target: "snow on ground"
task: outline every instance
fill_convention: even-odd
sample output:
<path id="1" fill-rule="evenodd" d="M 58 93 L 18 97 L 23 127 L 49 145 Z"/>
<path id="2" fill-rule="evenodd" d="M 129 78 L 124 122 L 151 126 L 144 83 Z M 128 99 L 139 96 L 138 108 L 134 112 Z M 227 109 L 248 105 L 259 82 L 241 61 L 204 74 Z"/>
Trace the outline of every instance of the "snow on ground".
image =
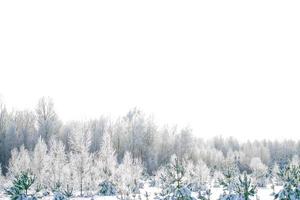
<path id="1" fill-rule="evenodd" d="M 153 200 L 156 195 L 154 194 L 159 194 L 160 190 L 159 188 L 155 187 L 151 187 L 147 184 L 145 184 L 144 188 L 140 190 L 140 195 L 142 200 L 146 200 L 146 191 L 149 196 L 148 198 L 149 200 Z M 274 200 L 274 197 L 270 194 L 272 194 L 272 190 L 269 185 L 267 188 L 259 188 L 258 190 L 258 194 L 259 200 Z M 94 196 L 93 198 L 91 197 L 74 197 L 70 199 L 73 200 L 92 200 L 90 199 L 99 200 L 118 200 L 118 198 L 114 196 L 109 197 L 101 196 Z M 221 193 L 223 192 L 222 188 L 212 188 L 212 193 L 211 200 L 217 200 Z M 0 200 L 9 200 L 9 198 L 2 193 L 0 193 Z M 53 200 L 53 196 L 50 196 L 42 198 L 42 200 Z M 274 190 L 278 191 L 280 188 L 278 187 Z M 139 200 L 138 195 L 134 199 Z M 256 198 L 253 198 L 253 200 L 256 200 Z"/>

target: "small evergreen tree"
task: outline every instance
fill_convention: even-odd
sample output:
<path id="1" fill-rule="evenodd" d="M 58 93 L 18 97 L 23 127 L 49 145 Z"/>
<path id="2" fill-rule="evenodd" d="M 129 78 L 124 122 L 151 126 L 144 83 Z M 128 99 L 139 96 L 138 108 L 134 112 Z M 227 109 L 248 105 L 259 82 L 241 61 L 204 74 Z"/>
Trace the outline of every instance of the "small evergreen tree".
<path id="1" fill-rule="evenodd" d="M 256 186 L 253 185 L 250 178 L 249 179 L 247 175 L 244 171 L 243 176 L 239 176 L 238 181 L 235 188 L 235 192 L 244 200 L 250 200 L 250 197 L 255 195 L 256 193 Z"/>
<path id="2" fill-rule="evenodd" d="M 115 196 L 117 193 L 116 186 L 110 181 L 104 181 L 102 182 L 101 182 L 99 186 L 100 186 L 100 189 L 99 194 L 105 196 Z"/>
<path id="3" fill-rule="evenodd" d="M 244 171 L 244 173 L 241 177 L 241 175 L 237 176 L 239 177 L 234 179 L 230 179 L 229 178 L 230 182 L 224 182 L 222 183 L 224 191 L 224 193 L 220 196 L 219 200 L 250 200 L 250 197 L 255 195 L 256 193 L 256 186 L 254 186 L 250 178 L 249 179 L 247 175 Z"/>
<path id="4" fill-rule="evenodd" d="M 283 187 L 279 192 L 275 194 L 275 199 L 284 200 L 293 200 L 300 199 L 300 166 L 298 165 L 289 165 L 280 171 L 279 176 L 283 182 Z"/>
<path id="5" fill-rule="evenodd" d="M 272 181 L 274 184 L 274 185 L 278 186 L 282 185 L 282 181 L 280 177 L 280 168 L 278 164 L 276 163 L 275 163 L 272 170 Z"/>
<path id="6" fill-rule="evenodd" d="M 162 187 L 163 185 L 162 191 L 160 195 L 164 200 L 191 200 L 195 199 L 191 196 L 191 192 L 188 188 L 187 185 L 188 185 L 185 181 L 185 170 L 182 164 L 179 160 L 174 154 L 171 159 L 171 162 L 167 165 L 165 169 L 165 173 L 163 173 L 161 177 L 162 183 Z"/>
<path id="7" fill-rule="evenodd" d="M 235 163 L 233 162 L 228 162 L 224 164 L 225 166 L 223 167 L 222 174 L 223 174 L 222 179 L 219 180 L 220 184 L 223 188 L 223 190 L 224 194 L 229 195 L 231 195 L 234 191 L 235 183 L 237 182 L 237 178 L 239 173 L 238 169 Z"/>
<path id="8" fill-rule="evenodd" d="M 55 188 L 53 189 L 54 197 L 53 199 L 56 200 L 68 200 L 73 194 L 73 187 L 69 187 L 69 185 L 67 185 L 64 187 L 65 186 L 60 183 L 57 183 Z"/>
<path id="9" fill-rule="evenodd" d="M 6 190 L 6 194 L 9 195 L 11 200 L 30 199 L 36 199 L 34 195 L 35 194 L 30 194 L 28 193 L 30 188 L 34 183 L 35 182 L 35 178 L 31 173 L 27 172 L 21 172 L 20 175 L 16 176 L 14 180 L 13 181 L 13 186 L 7 189 Z"/>

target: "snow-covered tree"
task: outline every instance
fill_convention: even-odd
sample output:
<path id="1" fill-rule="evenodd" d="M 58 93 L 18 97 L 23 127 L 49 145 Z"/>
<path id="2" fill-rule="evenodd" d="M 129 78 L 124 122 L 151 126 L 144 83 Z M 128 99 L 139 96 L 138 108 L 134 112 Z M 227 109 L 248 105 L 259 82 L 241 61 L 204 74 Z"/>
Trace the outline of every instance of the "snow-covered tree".
<path id="1" fill-rule="evenodd" d="M 208 189 L 207 187 L 209 183 L 210 175 L 210 171 L 206 164 L 201 160 L 200 160 L 195 164 L 190 161 L 186 162 L 185 167 L 186 174 L 187 180 L 188 185 L 189 183 L 189 189 L 191 189 L 193 191 L 204 190 Z"/>
<path id="2" fill-rule="evenodd" d="M 92 158 L 90 153 L 89 152 L 90 147 L 91 143 L 90 136 L 90 132 L 83 127 L 75 129 L 73 136 L 71 139 L 72 152 L 70 155 L 70 161 L 72 170 L 74 170 L 74 173 L 77 181 L 77 185 L 80 192 L 80 196 L 83 196 L 83 192 L 86 190 L 89 190 L 89 180 L 88 176 L 92 168 Z"/>
<path id="3" fill-rule="evenodd" d="M 121 198 L 123 198 L 127 196 L 131 193 L 137 193 L 139 189 L 139 181 L 141 177 L 143 169 L 141 162 L 138 159 L 134 160 L 129 152 L 126 152 L 124 156 L 123 161 L 119 166 L 117 170 L 116 181 L 118 191 L 121 196 Z"/>
<path id="4" fill-rule="evenodd" d="M 29 153 L 24 147 L 25 146 L 21 146 L 19 150 L 17 149 L 12 150 L 11 157 L 9 163 L 8 176 L 9 174 L 10 178 L 13 178 L 19 175 L 20 172 L 27 172 L 31 171 L 32 167 L 32 165 Z"/>
<path id="5" fill-rule="evenodd" d="M 46 182 L 48 187 L 52 190 L 56 190 L 57 188 L 61 186 L 65 179 L 64 180 L 63 174 L 64 168 L 66 164 L 66 159 L 65 148 L 62 142 L 54 139 L 53 138 L 50 142 L 50 146 L 48 154 L 47 164 L 46 167 L 46 178 L 45 182 Z"/>
<path id="6" fill-rule="evenodd" d="M 43 140 L 40 138 L 34 149 L 32 156 L 32 171 L 36 178 L 35 184 L 35 188 L 37 191 L 45 187 L 46 169 L 47 164 L 48 166 L 48 162 L 47 147 Z"/>
<path id="7" fill-rule="evenodd" d="M 21 172 L 14 178 L 12 186 L 6 189 L 6 194 L 9 195 L 11 200 L 32 200 L 36 199 L 34 195 L 36 194 L 33 192 L 29 193 L 32 185 L 34 184 L 35 178 L 31 173 L 27 171 L 28 172 Z"/>
<path id="8" fill-rule="evenodd" d="M 73 169 L 72 171 L 72 168 L 71 163 L 66 163 L 66 164 L 63 168 L 63 179 L 62 184 L 58 191 L 59 192 L 63 194 L 64 196 L 69 197 L 73 196 L 73 193 L 75 189 L 76 183 L 76 179 L 75 174 Z"/>
<path id="9" fill-rule="evenodd" d="M 224 176 L 222 172 L 218 170 L 214 170 L 216 171 L 213 171 L 212 178 L 212 183 L 213 187 L 219 187 L 220 185 L 220 180 L 223 180 L 224 178 Z"/>
<path id="10" fill-rule="evenodd" d="M 102 141 L 102 143 L 99 155 L 99 161 L 98 165 L 99 167 L 101 180 L 100 189 L 100 194 L 105 195 L 114 195 L 115 193 L 115 179 L 117 163 L 117 159 L 115 153 L 115 151 L 112 144 L 110 132 L 106 131 L 103 136 Z"/>
<path id="11" fill-rule="evenodd" d="M 237 183 L 237 178 L 239 174 L 239 171 L 237 166 L 235 162 L 231 160 L 226 160 L 223 167 L 222 172 L 223 176 L 222 179 L 219 180 L 225 194 L 230 195 L 234 192 L 235 186 L 236 181 Z"/>
<path id="12" fill-rule="evenodd" d="M 183 163 L 178 159 L 176 155 L 172 155 L 170 162 L 166 167 L 164 172 L 161 177 L 162 185 L 162 191 L 160 195 L 162 199 L 167 200 L 190 200 L 194 199 L 191 194 L 191 192 L 188 188 L 188 183 L 186 182 L 185 171 Z"/>
<path id="13" fill-rule="evenodd" d="M 91 153 L 90 156 L 90 161 L 89 166 L 88 164 L 89 169 L 86 173 L 85 182 L 85 189 L 86 195 L 91 195 L 97 192 L 99 188 L 100 179 L 100 176 L 101 172 L 99 171 L 99 167 L 97 167 L 98 165 L 97 160 L 97 156 L 93 153 Z"/>
<path id="14" fill-rule="evenodd" d="M 267 184 L 267 175 L 268 169 L 266 165 L 264 165 L 259 157 L 255 157 L 251 159 L 250 166 L 253 172 L 254 181 L 258 187 L 265 187 Z"/>
<path id="15" fill-rule="evenodd" d="M 280 173 L 280 177 L 283 183 L 283 187 L 279 192 L 275 194 L 275 199 L 284 200 L 296 200 L 300 199 L 300 166 L 298 165 L 287 165 Z"/>
<path id="16" fill-rule="evenodd" d="M 227 191 L 232 190 L 232 192 L 231 193 L 227 193 L 225 192 L 220 196 L 219 200 L 250 200 L 250 197 L 252 197 L 256 195 L 256 186 L 252 183 L 251 179 L 247 176 L 246 172 L 244 172 L 243 175 L 239 175 L 237 179 L 235 179 L 230 189 L 224 190 Z"/>
<path id="17" fill-rule="evenodd" d="M 272 170 L 272 183 L 277 186 L 282 185 L 282 182 L 280 176 L 280 168 L 278 164 L 276 163 L 275 163 Z"/>

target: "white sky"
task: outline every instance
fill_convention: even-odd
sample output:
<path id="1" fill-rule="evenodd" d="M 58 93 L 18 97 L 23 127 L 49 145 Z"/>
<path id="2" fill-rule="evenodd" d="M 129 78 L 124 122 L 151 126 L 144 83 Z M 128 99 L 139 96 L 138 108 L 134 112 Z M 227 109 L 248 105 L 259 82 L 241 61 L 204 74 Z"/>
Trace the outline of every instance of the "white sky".
<path id="1" fill-rule="evenodd" d="M 300 139 L 300 1 L 253 0 L 249 1 L 200 1 L 155 0 L 119 1 L 112 0 L 102 1 L 79 1 L 75 0 L 27 1 L 0 1 L 0 90 L 1 98 L 10 109 L 34 109 L 40 96 L 51 96 L 54 100 L 57 112 L 63 120 L 95 118 L 103 114 L 115 116 L 123 115 L 130 109 L 136 106 L 148 114 L 153 114 L 158 122 L 191 126 L 197 136 L 208 137 L 221 134 L 225 136 L 235 136 L 241 139 L 276 139 L 287 138 Z"/>

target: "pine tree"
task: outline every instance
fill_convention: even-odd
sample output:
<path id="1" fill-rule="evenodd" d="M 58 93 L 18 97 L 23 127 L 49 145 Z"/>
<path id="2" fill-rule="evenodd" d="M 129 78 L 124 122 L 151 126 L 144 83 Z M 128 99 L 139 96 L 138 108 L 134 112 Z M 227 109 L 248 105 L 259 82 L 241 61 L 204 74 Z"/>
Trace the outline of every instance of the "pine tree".
<path id="1" fill-rule="evenodd" d="M 235 188 L 235 192 L 240 196 L 241 196 L 243 200 L 250 200 L 250 197 L 255 195 L 256 193 L 256 186 L 254 186 L 251 180 L 247 175 L 245 171 L 243 174 L 243 176 L 239 176 L 238 181 L 236 184 Z"/>
<path id="2" fill-rule="evenodd" d="M 239 175 L 237 179 L 231 179 L 231 183 L 229 184 L 223 185 L 224 189 L 224 194 L 221 195 L 219 199 L 220 200 L 250 200 L 250 197 L 255 195 L 256 193 L 256 186 L 252 183 L 251 179 L 247 176 L 246 172 L 244 172 L 243 175 Z M 230 191 L 231 192 L 226 192 L 226 191 Z"/>
<path id="3" fill-rule="evenodd" d="M 99 194 L 105 196 L 113 196 L 117 194 L 116 186 L 111 182 L 109 181 L 104 181 L 99 184 L 100 188 Z"/>
<path id="4" fill-rule="evenodd" d="M 299 165 L 295 165 L 291 164 L 293 165 L 288 165 L 283 169 L 281 171 L 279 175 L 283 183 L 283 187 L 279 192 L 275 194 L 275 199 L 284 200 L 293 200 L 300 199 L 300 167 Z"/>
<path id="5" fill-rule="evenodd" d="M 191 196 L 191 192 L 188 188 L 187 185 L 188 185 L 185 181 L 186 177 L 185 176 L 185 171 L 184 167 L 182 163 L 176 156 L 177 155 L 173 155 L 170 162 L 166 167 L 164 172 L 161 177 L 162 185 L 162 191 L 160 195 L 164 200 L 190 200 L 195 199 Z"/>
<path id="6" fill-rule="evenodd" d="M 231 195 L 234 191 L 235 183 L 237 182 L 237 178 L 239 173 L 239 171 L 235 162 L 229 161 L 225 163 L 222 172 L 223 176 L 221 180 L 219 180 L 220 184 L 223 188 L 223 190 L 224 194 L 229 195 Z"/>
<path id="7" fill-rule="evenodd" d="M 34 195 L 35 194 L 29 194 L 29 190 L 34 183 L 35 179 L 34 175 L 28 172 L 20 172 L 20 175 L 17 175 L 13 181 L 13 186 L 7 189 L 6 190 L 6 194 L 10 196 L 11 200 L 15 200 L 24 199 L 24 200 L 28 199 L 36 199 Z"/>

